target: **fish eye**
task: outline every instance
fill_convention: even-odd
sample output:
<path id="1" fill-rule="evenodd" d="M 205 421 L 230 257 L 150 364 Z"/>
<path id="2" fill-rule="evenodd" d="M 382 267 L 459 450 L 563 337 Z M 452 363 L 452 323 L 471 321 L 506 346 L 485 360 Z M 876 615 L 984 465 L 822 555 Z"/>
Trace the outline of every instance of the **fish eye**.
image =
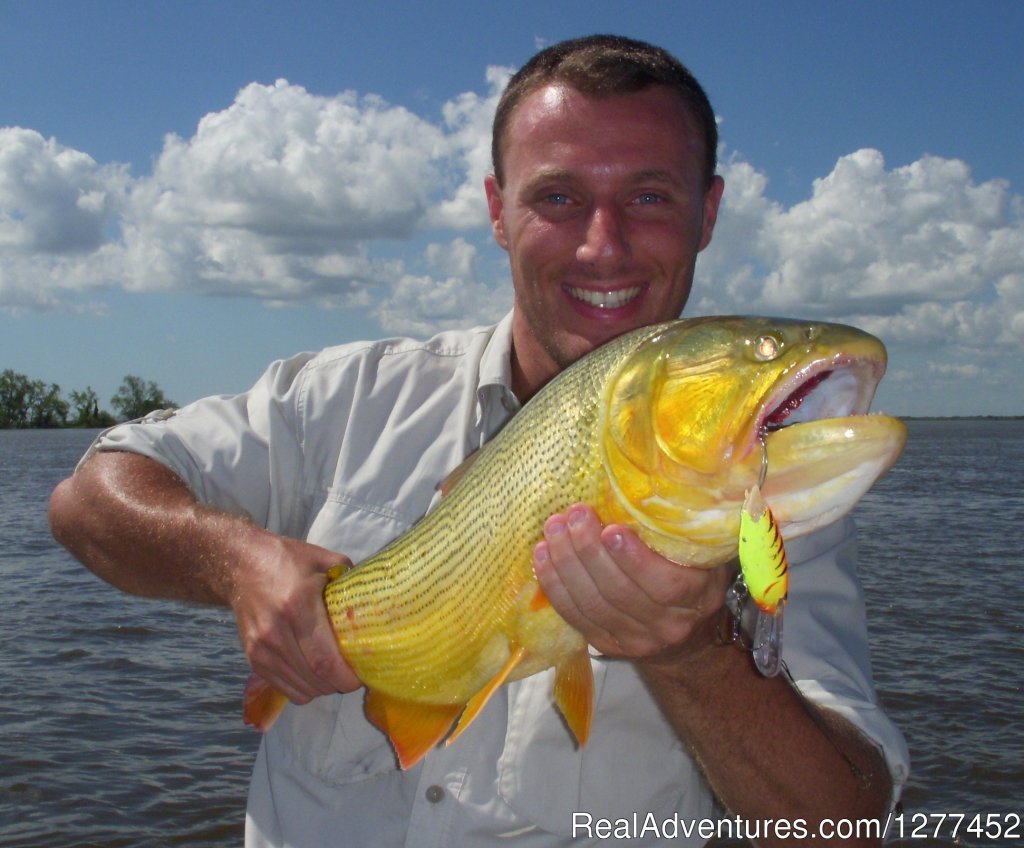
<path id="1" fill-rule="evenodd" d="M 803 334 L 806 341 L 813 341 L 819 337 L 819 328 L 814 325 L 809 325 L 804 328 Z"/>
<path id="2" fill-rule="evenodd" d="M 782 345 L 778 339 L 771 335 L 762 335 L 755 339 L 753 345 L 753 353 L 756 360 L 763 362 L 772 360 L 778 357 L 781 352 Z"/>

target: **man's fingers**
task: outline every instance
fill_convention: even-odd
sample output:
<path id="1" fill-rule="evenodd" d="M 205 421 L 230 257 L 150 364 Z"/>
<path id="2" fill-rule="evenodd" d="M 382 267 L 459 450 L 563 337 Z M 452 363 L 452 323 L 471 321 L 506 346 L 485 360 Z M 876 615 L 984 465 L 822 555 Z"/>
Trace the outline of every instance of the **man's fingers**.
<path id="1" fill-rule="evenodd" d="M 553 515 L 544 526 L 545 541 L 535 548 L 534 563 L 537 577 L 556 610 L 593 645 L 604 653 L 641 659 L 680 649 L 689 640 L 704 619 L 721 604 L 725 587 L 719 569 L 707 570 L 688 568 L 668 561 L 643 544 L 631 530 L 617 526 L 603 527 L 593 509 L 577 504 L 564 515 Z"/>
<path id="2" fill-rule="evenodd" d="M 340 653 L 323 599 L 323 589 L 337 567 L 344 568 L 351 566 L 348 558 L 299 541 L 279 539 L 280 548 L 273 553 L 264 580 L 252 579 L 234 605 L 240 636 L 252 669 L 295 703 L 304 704 L 318 696 L 357 689 L 361 684 Z"/>

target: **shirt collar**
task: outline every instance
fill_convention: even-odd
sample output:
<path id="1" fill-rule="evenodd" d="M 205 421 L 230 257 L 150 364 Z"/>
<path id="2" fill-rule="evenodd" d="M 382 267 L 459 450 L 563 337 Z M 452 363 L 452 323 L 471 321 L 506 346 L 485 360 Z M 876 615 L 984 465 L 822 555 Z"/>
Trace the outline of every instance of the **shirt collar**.
<path id="1" fill-rule="evenodd" d="M 494 328 L 482 354 L 479 367 L 478 400 L 478 424 L 481 428 L 484 441 L 491 438 L 504 423 L 520 409 L 521 405 L 512 390 L 511 365 L 512 341 L 512 312 L 509 312 Z"/>

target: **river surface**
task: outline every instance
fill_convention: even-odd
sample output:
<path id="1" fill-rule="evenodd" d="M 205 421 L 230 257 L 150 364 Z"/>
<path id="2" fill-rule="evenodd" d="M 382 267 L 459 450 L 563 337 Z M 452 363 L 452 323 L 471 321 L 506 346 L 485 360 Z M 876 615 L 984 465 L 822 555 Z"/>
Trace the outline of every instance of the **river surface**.
<path id="1" fill-rule="evenodd" d="M 22 848 L 73 846 L 240 846 L 247 783 L 259 738 L 240 721 L 240 697 L 247 671 L 230 615 L 224 610 L 129 598 L 95 579 L 50 538 L 45 503 L 54 485 L 70 471 L 95 434 L 91 431 L 0 431 L 0 846 Z M 909 839 L 912 825 L 926 821 L 931 833 L 941 813 L 974 814 L 1024 815 L 1024 606 L 1020 599 L 1024 513 L 1024 420 L 911 420 L 909 446 L 898 464 L 857 507 L 876 685 L 886 707 L 907 736 L 914 768 L 903 797 L 905 846 L 950 845 L 950 821 L 940 828 L 941 840 Z M 1022 844 L 1023 823 L 1015 840 L 988 840 L 961 833 L 961 845 Z"/>

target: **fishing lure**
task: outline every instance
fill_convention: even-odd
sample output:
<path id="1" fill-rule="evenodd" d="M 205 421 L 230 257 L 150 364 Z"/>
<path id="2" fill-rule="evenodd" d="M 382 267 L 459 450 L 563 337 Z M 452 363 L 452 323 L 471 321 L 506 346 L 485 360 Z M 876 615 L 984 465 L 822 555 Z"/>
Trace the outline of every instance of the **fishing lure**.
<path id="1" fill-rule="evenodd" d="M 755 485 L 747 494 L 741 511 L 739 545 L 740 579 L 757 608 L 752 644 L 753 659 L 759 671 L 766 676 L 774 676 L 781 668 L 782 634 L 783 613 L 788 594 L 788 562 L 783 541 L 773 514 L 761 494 L 759 486 Z"/>

